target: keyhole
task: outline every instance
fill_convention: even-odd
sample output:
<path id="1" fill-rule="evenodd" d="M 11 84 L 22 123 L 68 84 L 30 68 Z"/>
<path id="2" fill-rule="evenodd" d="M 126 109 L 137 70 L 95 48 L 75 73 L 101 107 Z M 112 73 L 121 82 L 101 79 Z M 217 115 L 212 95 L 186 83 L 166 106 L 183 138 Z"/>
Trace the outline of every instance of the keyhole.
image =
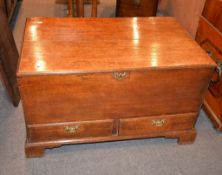
<path id="1" fill-rule="evenodd" d="M 209 50 L 205 51 L 207 52 L 208 56 L 212 57 L 212 52 Z"/>
<path id="2" fill-rule="evenodd" d="M 140 5 L 140 0 L 133 0 L 134 5 L 137 7 Z"/>

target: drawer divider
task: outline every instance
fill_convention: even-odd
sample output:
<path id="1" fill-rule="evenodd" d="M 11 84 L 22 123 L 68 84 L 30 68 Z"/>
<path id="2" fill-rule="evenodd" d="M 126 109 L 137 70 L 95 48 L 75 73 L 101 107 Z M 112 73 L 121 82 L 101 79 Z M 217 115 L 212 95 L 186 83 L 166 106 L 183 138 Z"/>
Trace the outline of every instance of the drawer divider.
<path id="1" fill-rule="evenodd" d="M 118 136 L 119 134 L 119 128 L 120 120 L 118 119 L 114 119 L 113 126 L 112 134 Z"/>

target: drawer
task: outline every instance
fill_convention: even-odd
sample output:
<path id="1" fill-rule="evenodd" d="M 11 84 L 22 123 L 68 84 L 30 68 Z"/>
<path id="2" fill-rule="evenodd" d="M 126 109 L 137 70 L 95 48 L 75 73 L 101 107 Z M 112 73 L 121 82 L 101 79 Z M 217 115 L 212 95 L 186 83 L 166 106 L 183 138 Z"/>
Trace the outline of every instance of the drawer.
<path id="1" fill-rule="evenodd" d="M 167 115 L 159 116 L 143 117 L 139 118 L 123 119 L 120 120 L 120 124 L 119 135 L 122 136 L 147 135 L 146 134 L 162 132 L 171 131 L 182 130 L 189 129 L 193 128 L 196 120 L 197 115 L 193 113 L 194 114 L 187 114 Z"/>
<path id="2" fill-rule="evenodd" d="M 30 142 L 50 141 L 59 140 L 63 140 L 78 139 L 85 138 L 98 137 L 109 136 L 113 135 L 117 133 L 113 120 L 105 120 L 101 121 L 93 121 L 75 122 L 51 124 L 31 125 L 27 126 L 28 140 Z"/>

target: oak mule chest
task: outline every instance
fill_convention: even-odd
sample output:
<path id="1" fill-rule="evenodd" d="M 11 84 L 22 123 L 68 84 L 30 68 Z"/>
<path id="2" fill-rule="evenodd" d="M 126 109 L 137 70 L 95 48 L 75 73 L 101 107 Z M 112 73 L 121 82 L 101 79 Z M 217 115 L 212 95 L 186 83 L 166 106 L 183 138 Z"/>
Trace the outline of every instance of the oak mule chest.
<path id="1" fill-rule="evenodd" d="M 177 138 L 180 144 L 193 142 L 196 135 L 194 125 L 212 74 L 215 64 L 178 23 L 173 18 L 163 17 L 154 18 L 96 18 L 85 19 L 57 18 L 31 18 L 27 20 L 22 51 L 17 75 L 24 111 L 27 134 L 25 149 L 26 157 L 34 157 L 43 156 L 45 148 L 50 148 L 68 144 L 96 142 L 155 137 Z"/>

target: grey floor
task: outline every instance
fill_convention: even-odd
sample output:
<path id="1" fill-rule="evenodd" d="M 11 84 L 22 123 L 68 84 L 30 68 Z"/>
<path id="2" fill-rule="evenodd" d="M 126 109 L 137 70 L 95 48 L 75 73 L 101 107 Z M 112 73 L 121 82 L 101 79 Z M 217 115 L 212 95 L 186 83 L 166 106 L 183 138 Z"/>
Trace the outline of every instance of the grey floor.
<path id="1" fill-rule="evenodd" d="M 177 145 L 176 140 L 172 139 L 151 139 L 128 141 L 93 144 L 73 145 L 60 147 L 46 151 L 45 158 L 26 159 L 24 153 L 25 129 L 22 106 L 21 103 L 18 108 L 14 108 L 9 101 L 5 91 L 0 82 L 0 175 L 63 175 L 75 175 L 73 174 L 84 175 L 94 174 L 103 175 L 112 175 L 121 174 L 132 175 L 136 174 L 167 175 L 222 175 L 222 134 L 215 131 L 205 114 L 201 110 L 196 126 L 198 133 L 195 143 L 190 145 Z M 36 16 L 54 16 L 61 17 L 65 16 L 66 10 L 66 6 L 61 4 L 56 4 L 54 0 L 23 0 L 15 25 L 14 31 L 13 31 L 18 49 L 20 51 L 25 21 L 25 17 Z M 115 7 L 115 0 L 101 0 L 101 4 L 99 7 L 99 16 L 113 16 Z"/>

